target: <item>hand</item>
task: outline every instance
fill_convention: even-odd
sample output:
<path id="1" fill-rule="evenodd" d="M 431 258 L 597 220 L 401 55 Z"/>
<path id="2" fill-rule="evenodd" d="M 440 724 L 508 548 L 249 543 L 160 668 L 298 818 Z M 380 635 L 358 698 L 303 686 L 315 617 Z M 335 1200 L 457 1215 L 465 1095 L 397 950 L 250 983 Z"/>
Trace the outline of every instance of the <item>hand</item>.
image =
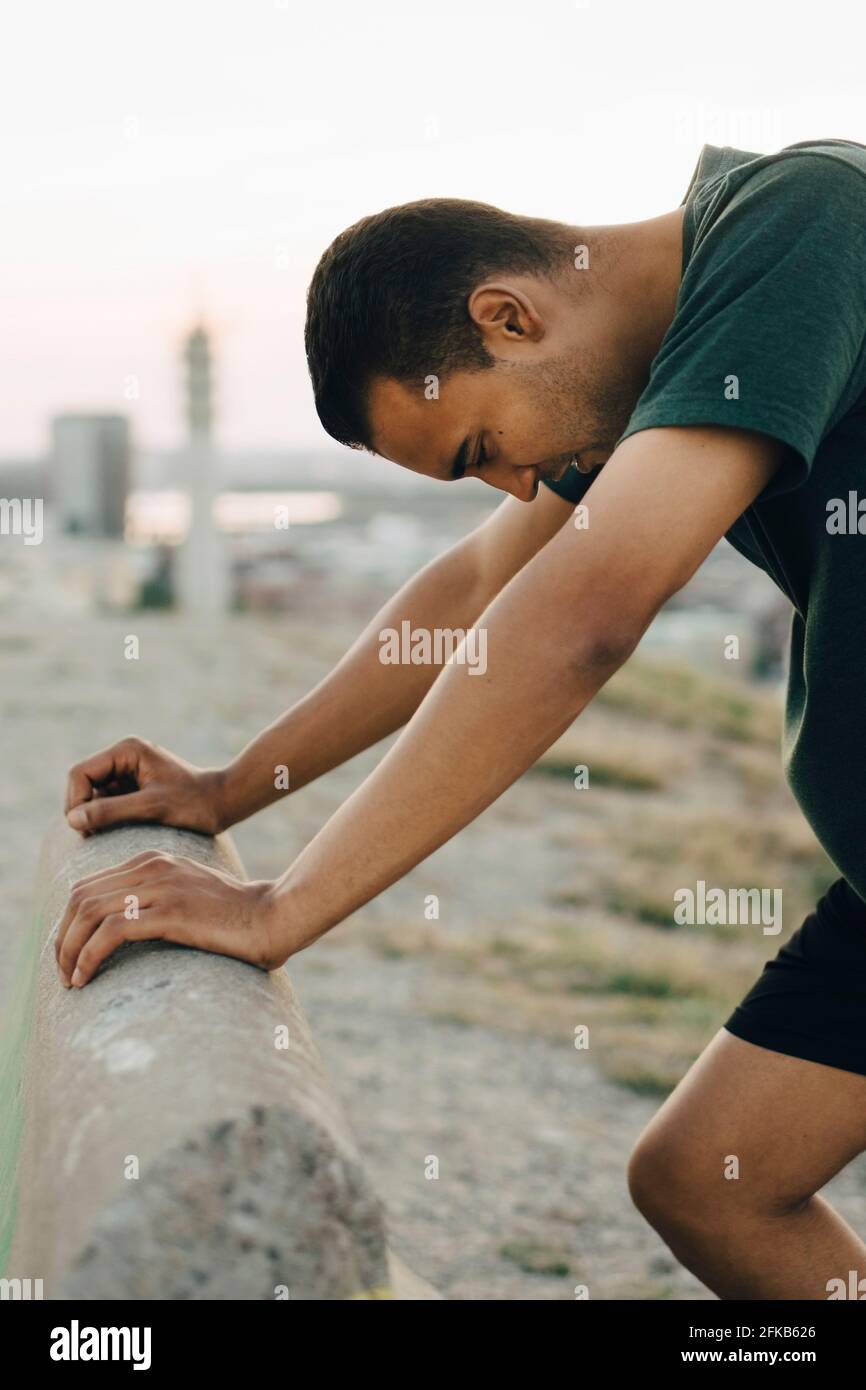
<path id="1" fill-rule="evenodd" d="M 158 746 L 136 737 L 129 737 L 77 764 L 68 773 L 65 808 L 68 823 L 84 835 L 125 822 L 155 822 L 216 835 L 228 825 L 221 802 L 222 773 L 215 769 L 199 769 Z"/>
<path id="2" fill-rule="evenodd" d="M 277 968 L 288 958 L 289 950 L 280 951 L 273 884 L 267 880 L 246 882 L 185 857 L 148 850 L 113 868 L 89 875 L 75 883 L 56 935 L 56 954 L 59 976 L 64 987 L 85 985 L 111 953 L 124 942 L 160 939 L 242 959 L 267 971 Z"/>

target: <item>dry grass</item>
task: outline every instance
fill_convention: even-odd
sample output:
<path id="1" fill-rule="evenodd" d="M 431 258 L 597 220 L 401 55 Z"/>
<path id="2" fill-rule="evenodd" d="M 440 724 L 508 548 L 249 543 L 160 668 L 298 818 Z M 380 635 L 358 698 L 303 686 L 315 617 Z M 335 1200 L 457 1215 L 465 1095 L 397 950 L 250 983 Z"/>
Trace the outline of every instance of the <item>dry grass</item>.
<path id="1" fill-rule="evenodd" d="M 666 724 L 678 729 L 698 729 L 728 740 L 778 747 L 779 715 L 776 702 L 771 696 L 752 692 L 736 681 L 707 676 L 690 668 L 642 657 L 633 657 L 605 686 L 596 697 L 600 704 L 648 721 Z"/>
<path id="2" fill-rule="evenodd" d="M 562 843 L 563 805 L 575 848 L 572 877 L 549 887 L 544 908 L 522 921 L 511 916 L 506 926 L 473 924 L 471 936 L 442 932 L 436 924 L 369 927 L 369 940 L 385 954 L 422 955 L 437 967 L 423 974 L 421 1005 L 433 1017 L 551 1038 L 574 1048 L 575 1027 L 588 1025 L 591 1052 L 608 1077 L 640 1094 L 663 1095 L 676 1083 L 787 936 L 837 873 L 814 839 L 783 781 L 779 751 L 781 711 L 773 697 L 658 664 L 633 659 L 566 735 L 546 753 L 529 775 L 557 780 L 557 843 Z M 784 894 L 782 935 L 765 934 L 760 924 L 676 926 L 673 893 L 700 881 L 723 888 L 780 888 Z M 584 763 L 589 768 L 589 787 L 574 788 L 574 768 Z"/>

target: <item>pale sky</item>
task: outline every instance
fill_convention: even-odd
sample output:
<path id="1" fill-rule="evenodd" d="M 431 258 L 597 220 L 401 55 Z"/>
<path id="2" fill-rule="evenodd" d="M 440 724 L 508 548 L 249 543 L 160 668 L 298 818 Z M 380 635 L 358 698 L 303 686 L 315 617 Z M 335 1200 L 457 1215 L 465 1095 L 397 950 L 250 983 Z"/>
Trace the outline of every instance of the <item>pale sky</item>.
<path id="1" fill-rule="evenodd" d="M 316 260 L 336 233 L 366 213 L 423 196 L 468 197 L 577 224 L 640 220 L 678 206 L 703 142 L 766 151 L 803 139 L 833 136 L 866 141 L 863 64 L 866 23 L 849 0 L 824 0 L 819 6 L 773 0 L 704 5 L 700 0 L 460 0 L 309 3 L 303 0 L 111 0 L 5 0 L 0 58 L 0 458 L 43 452 L 50 414 L 62 410 L 126 410 L 140 446 L 171 447 L 180 436 L 177 346 L 199 303 L 218 329 L 220 439 L 227 448 L 328 445 L 314 412 L 303 352 L 304 294 Z"/>

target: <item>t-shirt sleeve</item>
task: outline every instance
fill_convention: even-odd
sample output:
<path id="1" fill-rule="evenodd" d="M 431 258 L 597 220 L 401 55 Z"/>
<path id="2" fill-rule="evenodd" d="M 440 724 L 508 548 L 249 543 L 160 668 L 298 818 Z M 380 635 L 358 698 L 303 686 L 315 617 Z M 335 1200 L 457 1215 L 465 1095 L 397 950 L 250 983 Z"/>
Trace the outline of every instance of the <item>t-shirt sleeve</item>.
<path id="1" fill-rule="evenodd" d="M 750 177 L 704 234 L 698 237 L 681 284 L 674 318 L 653 362 L 650 377 L 620 440 L 651 427 L 698 425 L 733 426 L 773 436 L 794 450 L 761 495 L 763 499 L 789 490 L 806 480 L 820 441 L 857 397 L 853 379 L 861 368 L 866 320 L 866 175 L 828 156 L 805 153 L 772 163 Z"/>
<path id="2" fill-rule="evenodd" d="M 557 482 L 545 480 L 545 486 L 565 499 L 576 504 L 581 501 L 598 473 L 598 468 L 587 474 L 579 470 L 575 465 L 571 465 L 562 478 Z"/>

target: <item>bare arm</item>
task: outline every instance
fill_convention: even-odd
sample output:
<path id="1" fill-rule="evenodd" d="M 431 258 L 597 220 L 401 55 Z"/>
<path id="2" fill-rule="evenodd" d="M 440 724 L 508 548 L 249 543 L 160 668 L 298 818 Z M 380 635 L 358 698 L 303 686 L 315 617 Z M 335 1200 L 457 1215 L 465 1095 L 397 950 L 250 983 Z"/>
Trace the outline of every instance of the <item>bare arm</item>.
<path id="1" fill-rule="evenodd" d="M 476 624 L 486 630 L 488 662 L 482 675 L 456 663 L 443 669 L 393 748 L 277 881 L 240 882 L 181 857 L 147 853 L 75 885 L 57 935 L 60 976 L 65 984 L 83 985 L 121 942 L 156 937 L 238 957 L 272 970 L 398 879 L 490 805 L 564 730 L 631 651 L 663 602 L 685 584 L 718 540 L 764 488 L 781 461 L 782 447 L 764 436 L 719 427 L 645 430 L 621 443 L 588 492 L 589 530 L 564 525 L 500 591 Z M 122 913 L 131 893 L 141 905 L 139 917 L 130 924 Z"/>
<path id="2" fill-rule="evenodd" d="M 586 496 L 591 525 L 584 531 L 568 525 L 509 582 L 483 614 L 479 624 L 487 630 L 487 671 L 481 678 L 456 665 L 445 668 L 401 737 L 365 782 L 339 809 L 275 885 L 269 960 L 283 961 L 394 882 L 481 813 L 558 738 L 634 648 L 660 606 L 686 582 L 733 522 L 765 487 L 782 460 L 783 447 L 764 436 L 719 428 L 653 429 L 628 438 L 612 456 Z"/>
<path id="3" fill-rule="evenodd" d="M 571 514 L 572 506 L 545 488 L 530 506 L 509 497 L 480 527 L 418 573 L 386 604 L 330 675 L 248 745 L 227 768 L 197 768 L 163 748 L 138 737 L 128 737 L 78 763 L 68 773 L 65 809 L 71 824 L 85 835 L 125 821 L 154 821 L 213 834 L 249 816 L 287 794 L 275 785 L 277 767 L 289 768 L 289 790 L 295 790 L 395 731 L 411 717 L 439 673 L 438 665 L 382 666 L 379 633 L 408 619 L 413 628 L 467 629 L 499 590 L 558 531 Z"/>
<path id="4" fill-rule="evenodd" d="M 379 633 L 409 620 L 413 629 L 469 629 L 499 591 L 560 528 L 572 513 L 572 506 L 546 488 L 530 505 L 508 497 L 481 527 L 422 569 L 384 606 L 329 675 L 276 722 L 259 734 L 222 773 L 222 825 L 228 826 L 246 818 L 286 794 L 275 788 L 275 768 L 284 764 L 289 770 L 290 790 L 300 788 L 400 728 L 412 716 L 442 669 L 437 665 L 382 665 Z"/>

